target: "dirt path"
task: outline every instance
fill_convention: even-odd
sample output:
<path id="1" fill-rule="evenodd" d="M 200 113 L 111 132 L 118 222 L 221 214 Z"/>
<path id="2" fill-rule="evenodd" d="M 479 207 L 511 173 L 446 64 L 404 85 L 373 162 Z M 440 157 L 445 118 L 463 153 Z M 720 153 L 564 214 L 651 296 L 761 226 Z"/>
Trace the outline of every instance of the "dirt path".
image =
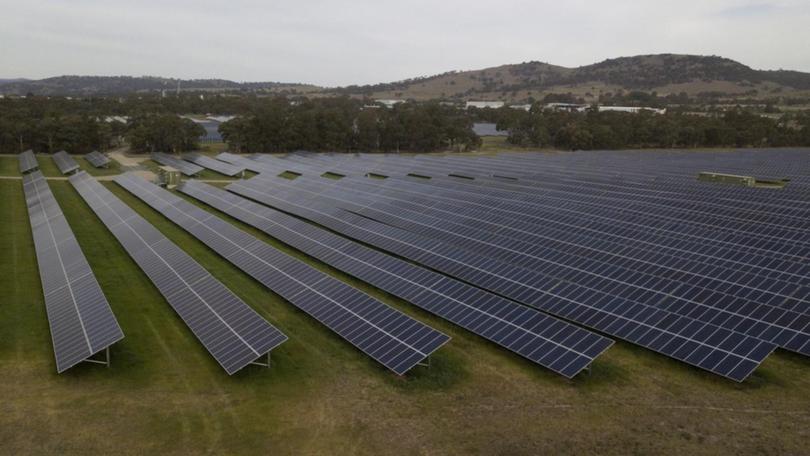
<path id="1" fill-rule="evenodd" d="M 121 166 L 125 168 L 136 168 L 140 166 L 142 162 L 147 160 L 149 156 L 133 156 L 125 153 L 125 149 L 117 149 L 108 153 L 108 155 L 111 159 L 115 160 L 120 163 Z"/>

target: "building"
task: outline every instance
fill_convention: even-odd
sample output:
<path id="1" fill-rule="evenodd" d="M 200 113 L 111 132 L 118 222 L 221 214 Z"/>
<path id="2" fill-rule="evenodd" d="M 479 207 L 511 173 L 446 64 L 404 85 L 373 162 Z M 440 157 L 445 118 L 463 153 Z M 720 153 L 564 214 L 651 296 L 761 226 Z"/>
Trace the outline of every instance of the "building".
<path id="1" fill-rule="evenodd" d="M 475 108 L 482 109 L 486 108 L 497 109 L 502 107 L 506 104 L 502 101 L 467 101 L 464 109 Z"/>
<path id="2" fill-rule="evenodd" d="M 531 110 L 532 105 L 530 104 L 521 104 L 519 105 L 509 105 L 509 108 L 519 110 L 523 110 L 527 112 Z"/>
<path id="3" fill-rule="evenodd" d="M 651 112 L 655 114 L 665 114 L 667 110 L 665 108 L 663 109 L 647 107 L 633 107 L 611 106 L 598 106 L 598 112 L 615 112 L 636 113 L 645 112 L 643 111 Z"/>
<path id="4" fill-rule="evenodd" d="M 547 103 L 544 107 L 548 109 L 556 111 L 579 112 L 583 112 L 589 108 L 589 105 L 585 104 L 561 103 Z"/>
<path id="5" fill-rule="evenodd" d="M 405 103 L 405 100 L 395 99 L 377 99 L 379 100 L 374 100 L 374 102 L 383 106 L 387 108 L 393 108 L 394 105 L 402 103 Z"/>

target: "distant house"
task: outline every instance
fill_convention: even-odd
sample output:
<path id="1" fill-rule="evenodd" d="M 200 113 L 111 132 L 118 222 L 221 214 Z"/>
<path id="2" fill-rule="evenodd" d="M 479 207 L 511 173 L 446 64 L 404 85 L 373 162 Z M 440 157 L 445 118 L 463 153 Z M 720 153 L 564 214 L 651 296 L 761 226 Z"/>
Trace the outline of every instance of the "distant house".
<path id="1" fill-rule="evenodd" d="M 647 107 L 633 107 L 611 106 L 598 106 L 599 112 L 623 112 L 630 113 L 651 112 L 657 114 L 665 114 L 667 110 L 663 109 Z"/>
<path id="2" fill-rule="evenodd" d="M 557 111 L 578 112 L 582 112 L 588 109 L 590 105 L 584 104 L 562 103 L 547 103 L 544 107 L 551 110 Z"/>
<path id="3" fill-rule="evenodd" d="M 479 123 L 474 123 L 472 129 L 475 134 L 480 137 L 504 137 L 509 135 L 509 132 L 506 130 L 498 130 L 496 123 L 481 122 Z"/>
<path id="4" fill-rule="evenodd" d="M 667 109 L 662 109 L 647 107 L 635 107 L 613 106 L 606 106 L 600 105 L 595 108 L 600 112 L 621 112 L 630 113 L 651 112 L 657 114 L 665 114 Z M 547 103 L 544 108 L 557 111 L 578 112 L 584 112 L 591 109 L 591 105 L 583 104 L 561 103 Z"/>
<path id="5" fill-rule="evenodd" d="M 381 105 L 387 108 L 393 108 L 396 104 L 405 103 L 405 100 L 395 99 L 377 99 L 379 100 L 374 100 L 375 102 L 376 103 Z"/>
<path id="6" fill-rule="evenodd" d="M 482 109 L 486 108 L 497 109 L 502 107 L 506 104 L 502 101 L 467 101 L 464 109 L 475 108 Z"/>
<path id="7" fill-rule="evenodd" d="M 519 110 L 530 111 L 532 106 L 531 104 L 521 104 L 519 105 L 509 105 L 509 108 Z"/>
<path id="8" fill-rule="evenodd" d="M 125 124 L 128 123 L 130 118 L 127 116 L 106 116 L 103 120 L 107 123 L 117 122 Z"/>

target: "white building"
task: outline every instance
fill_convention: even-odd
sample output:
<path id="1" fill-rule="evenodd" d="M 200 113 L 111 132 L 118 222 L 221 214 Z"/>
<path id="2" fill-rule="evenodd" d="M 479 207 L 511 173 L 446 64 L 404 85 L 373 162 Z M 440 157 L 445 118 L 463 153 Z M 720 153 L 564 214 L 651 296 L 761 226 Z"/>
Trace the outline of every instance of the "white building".
<path id="1" fill-rule="evenodd" d="M 510 105 L 509 108 L 519 110 L 530 111 L 532 106 L 531 104 L 522 104 L 520 105 Z"/>
<path id="2" fill-rule="evenodd" d="M 497 109 L 502 107 L 506 104 L 502 101 L 467 101 L 465 106 L 465 110 L 471 108 L 471 107 L 481 109 L 486 108 Z"/>
<path id="3" fill-rule="evenodd" d="M 395 99 L 377 99 L 379 100 L 374 100 L 375 102 L 376 103 L 384 106 L 388 108 L 393 108 L 396 104 L 405 103 L 405 100 Z"/>
<path id="4" fill-rule="evenodd" d="M 639 113 L 644 111 L 648 111 L 657 114 L 666 114 L 666 109 L 653 108 L 647 107 L 633 107 L 611 106 L 598 106 L 599 112 L 618 112 L 635 113 Z"/>
<path id="5" fill-rule="evenodd" d="M 558 111 L 583 112 L 589 108 L 589 105 L 585 104 L 559 103 L 547 103 L 544 108 Z"/>

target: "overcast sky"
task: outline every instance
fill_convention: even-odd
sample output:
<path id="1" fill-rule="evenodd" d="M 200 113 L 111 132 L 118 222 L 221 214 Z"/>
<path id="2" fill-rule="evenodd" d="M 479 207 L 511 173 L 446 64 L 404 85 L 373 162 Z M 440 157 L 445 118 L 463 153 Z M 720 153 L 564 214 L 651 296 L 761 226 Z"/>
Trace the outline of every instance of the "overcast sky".
<path id="1" fill-rule="evenodd" d="M 759 69 L 792 69 L 810 72 L 810 0 L 755 2 L 727 0 L 613 0 L 523 1 L 513 0 L 419 1 L 229 0 L 62 0 L 0 0 L 0 77 L 40 78 L 65 74 L 98 75 L 152 75 L 186 78 L 224 78 L 239 81 L 306 82 L 328 86 L 385 82 L 455 70 L 477 69 L 501 64 L 537 60 L 567 66 L 585 65 L 613 57 L 663 52 L 723 55 Z"/>

